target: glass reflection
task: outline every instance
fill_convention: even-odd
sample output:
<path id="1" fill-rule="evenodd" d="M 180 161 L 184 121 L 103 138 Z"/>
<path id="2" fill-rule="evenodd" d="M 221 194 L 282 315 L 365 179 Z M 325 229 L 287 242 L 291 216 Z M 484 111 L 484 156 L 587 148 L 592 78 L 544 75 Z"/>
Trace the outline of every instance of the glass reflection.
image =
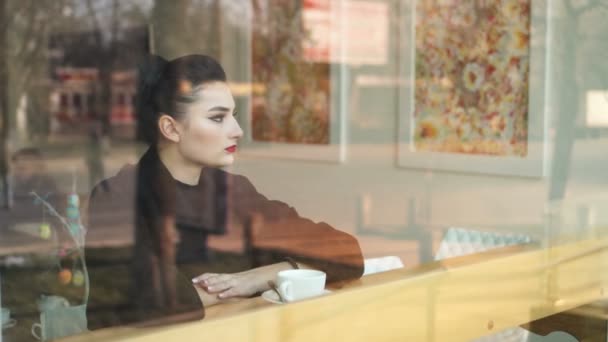
<path id="1" fill-rule="evenodd" d="M 292 259 L 310 266 L 320 259 L 356 264 L 362 255 L 365 275 L 399 269 L 424 273 L 459 260 L 477 264 L 495 253 L 518 253 L 536 248 L 548 252 L 561 245 L 604 238 L 606 221 L 606 103 L 606 6 L 604 0 L 415 1 L 314 0 L 298 1 L 258 0 L 235 2 L 212 0 L 52 1 L 0 0 L 0 52 L 0 127 L 0 179 L 3 208 L 0 212 L 0 290 L 4 341 L 36 340 L 144 321 L 155 324 L 201 318 L 206 286 L 191 285 L 194 277 L 199 283 L 214 274 L 231 274 Z M 224 67 L 232 99 L 215 119 L 243 129 L 235 155 L 238 163 L 205 175 L 195 184 L 206 189 L 198 193 L 174 175 L 144 143 L 146 132 L 137 109 L 140 68 L 151 53 L 169 60 L 195 54 L 211 56 Z M 290 246 L 298 225 L 281 213 L 241 216 L 242 200 L 259 194 L 294 205 L 303 216 L 328 223 L 350 248 L 358 244 L 355 263 L 333 248 L 337 241 L 306 236 Z M 271 305 L 260 295 L 272 287 L 265 283 L 241 302 L 210 306 L 206 320 Z M 153 230 L 138 230 L 135 224 L 150 215 L 140 214 L 133 198 L 144 192 L 143 198 L 165 197 Z M 544 175 L 523 176 L 511 162 L 532 156 L 531 151 L 541 151 Z M 569 284 L 568 275 L 548 273 L 537 295 L 550 301 L 556 289 Z M 551 320 L 530 323 L 528 330 L 542 335 L 557 330 Z M 458 299 L 465 305 L 490 298 L 474 295 Z M 245 174 L 258 190 L 247 192 L 249 182 L 226 174 Z M 156 175 L 171 185 L 157 191 Z M 205 153 L 205 148 L 187 145 L 189 153 Z M 118 200 L 109 195 L 117 190 L 129 192 Z M 91 189 L 104 199 L 89 201 Z M 545 55 L 537 64 L 531 50 Z M 532 108 L 530 99 L 541 99 L 542 105 Z M 113 176 L 133 178 L 118 184 Z M 520 329 L 508 329 L 502 336 L 519 333 Z M 439 329 L 430 317 L 428 329 Z M 463 157 L 450 165 L 453 155 Z M 142 169 L 141 160 L 152 161 Z M 188 90 L 187 83 L 174 89 Z M 576 333 L 589 335 L 591 328 Z"/>

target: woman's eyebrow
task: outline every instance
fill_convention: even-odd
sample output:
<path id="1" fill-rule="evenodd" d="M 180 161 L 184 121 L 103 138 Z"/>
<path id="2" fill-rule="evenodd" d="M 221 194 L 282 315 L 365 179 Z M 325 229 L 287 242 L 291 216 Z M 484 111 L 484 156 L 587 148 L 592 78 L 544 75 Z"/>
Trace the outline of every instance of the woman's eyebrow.
<path id="1" fill-rule="evenodd" d="M 221 106 L 217 106 L 213 107 L 208 110 L 209 112 L 214 111 L 230 112 L 230 108 Z"/>

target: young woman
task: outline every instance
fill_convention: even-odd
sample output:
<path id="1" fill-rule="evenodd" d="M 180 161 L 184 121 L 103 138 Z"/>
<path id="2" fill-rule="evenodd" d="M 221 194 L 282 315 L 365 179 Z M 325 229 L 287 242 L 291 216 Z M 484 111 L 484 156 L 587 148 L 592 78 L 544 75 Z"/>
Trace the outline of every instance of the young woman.
<path id="1" fill-rule="evenodd" d="M 295 267 L 320 269 L 327 273 L 328 282 L 361 277 L 363 270 L 363 259 L 356 239 L 323 223 L 315 223 L 299 216 L 295 210 L 284 203 L 268 199 L 257 191 L 247 178 L 226 172 L 220 168 L 232 164 L 243 132 L 235 117 L 235 102 L 226 81 L 226 75 L 218 62 L 208 56 L 190 55 L 168 62 L 158 57 L 152 57 L 141 70 L 137 101 L 139 131 L 150 145 L 136 166 L 126 166 L 117 175 L 102 182 L 92 190 L 89 207 L 90 227 L 88 235 L 101 234 L 107 229 L 116 229 L 121 225 L 134 231 L 134 250 L 132 258 L 130 299 L 137 312 L 121 316 L 130 310 L 117 310 L 106 321 L 92 322 L 96 304 L 104 301 L 95 292 L 95 276 L 91 276 L 93 285 L 89 311 L 90 327 L 127 323 L 163 314 L 195 310 L 202 317 L 204 311 L 200 309 L 233 297 L 249 297 L 269 289 L 268 281 L 276 278 L 277 272 Z M 260 223 L 256 235 L 265 236 L 280 235 L 285 245 L 268 255 L 261 266 L 236 272 L 222 272 L 222 258 L 209 258 L 207 248 L 208 234 L 223 234 L 243 227 L 254 214 Z M 189 267 L 194 263 L 202 267 Z M 99 292 L 108 291 L 102 287 Z"/>

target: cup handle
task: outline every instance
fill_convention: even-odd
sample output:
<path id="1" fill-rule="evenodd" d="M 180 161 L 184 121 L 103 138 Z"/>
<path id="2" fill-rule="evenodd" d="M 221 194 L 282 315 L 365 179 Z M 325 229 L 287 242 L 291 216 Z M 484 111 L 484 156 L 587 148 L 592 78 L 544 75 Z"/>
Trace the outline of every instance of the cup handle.
<path id="1" fill-rule="evenodd" d="M 285 281 L 278 285 L 278 290 L 286 301 L 290 302 L 294 300 L 292 290 L 292 285 L 290 281 Z"/>
<path id="2" fill-rule="evenodd" d="M 31 332 L 32 336 L 39 340 L 42 340 L 41 334 L 42 332 L 42 325 L 39 323 L 35 323 L 32 325 Z M 35 331 L 37 331 L 38 328 L 40 331 L 39 333 Z"/>

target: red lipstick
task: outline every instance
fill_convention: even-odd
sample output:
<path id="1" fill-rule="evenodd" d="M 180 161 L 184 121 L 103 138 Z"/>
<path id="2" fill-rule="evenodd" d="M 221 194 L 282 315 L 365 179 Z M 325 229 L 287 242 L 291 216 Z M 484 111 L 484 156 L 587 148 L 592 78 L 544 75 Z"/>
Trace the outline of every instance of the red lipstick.
<path id="1" fill-rule="evenodd" d="M 230 146 L 224 149 L 229 153 L 233 153 L 236 152 L 237 146 L 235 145 L 231 145 L 233 146 Z"/>

